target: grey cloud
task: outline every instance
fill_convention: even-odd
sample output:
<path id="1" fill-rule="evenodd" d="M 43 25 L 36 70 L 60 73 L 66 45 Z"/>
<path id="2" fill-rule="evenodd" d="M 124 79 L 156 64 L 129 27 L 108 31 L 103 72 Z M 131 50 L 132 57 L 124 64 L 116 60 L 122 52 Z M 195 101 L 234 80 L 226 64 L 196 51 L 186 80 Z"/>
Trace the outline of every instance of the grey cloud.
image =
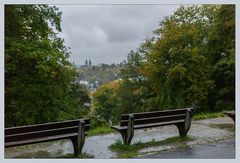
<path id="1" fill-rule="evenodd" d="M 119 63 L 125 59 L 130 50 L 135 50 L 144 39 L 152 35 L 152 31 L 156 29 L 160 21 L 166 16 L 173 14 L 173 11 L 179 6 L 169 5 L 58 5 L 59 9 L 63 12 L 62 19 L 62 28 L 63 32 L 60 36 L 65 37 L 66 46 L 71 47 L 71 52 L 72 52 L 70 60 L 75 62 L 77 64 L 83 64 L 86 59 L 91 59 L 95 64 L 100 63 Z"/>

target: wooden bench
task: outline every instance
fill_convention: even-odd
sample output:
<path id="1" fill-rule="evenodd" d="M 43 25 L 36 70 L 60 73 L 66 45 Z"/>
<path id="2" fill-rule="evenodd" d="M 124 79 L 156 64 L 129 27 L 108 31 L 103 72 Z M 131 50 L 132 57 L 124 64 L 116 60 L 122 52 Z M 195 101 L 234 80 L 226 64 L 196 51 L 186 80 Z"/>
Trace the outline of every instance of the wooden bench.
<path id="1" fill-rule="evenodd" d="M 9 128 L 5 128 L 5 147 L 13 147 L 18 146 L 38 143 L 56 140 L 65 139 L 69 138 L 72 141 L 74 149 L 74 156 L 77 157 L 79 153 L 81 153 L 85 140 L 85 135 L 87 130 L 88 132 L 90 125 L 90 120 L 89 118 L 85 118 L 83 119 L 71 120 L 67 121 L 48 123 L 39 124 L 23 126 Z"/>
<path id="2" fill-rule="evenodd" d="M 235 121 L 235 111 L 227 111 L 223 112 L 223 113 L 233 119 L 234 123 Z"/>
<path id="3" fill-rule="evenodd" d="M 176 125 L 179 131 L 180 136 L 186 136 L 191 124 L 191 117 L 195 110 L 194 108 L 184 108 L 186 109 L 167 110 L 163 111 L 147 112 L 138 113 L 126 114 L 121 115 L 120 125 L 110 127 L 116 130 L 121 134 L 123 139 L 123 143 L 126 145 L 130 145 L 131 143 L 132 138 L 134 134 L 134 129 L 140 129 L 169 125 Z"/>

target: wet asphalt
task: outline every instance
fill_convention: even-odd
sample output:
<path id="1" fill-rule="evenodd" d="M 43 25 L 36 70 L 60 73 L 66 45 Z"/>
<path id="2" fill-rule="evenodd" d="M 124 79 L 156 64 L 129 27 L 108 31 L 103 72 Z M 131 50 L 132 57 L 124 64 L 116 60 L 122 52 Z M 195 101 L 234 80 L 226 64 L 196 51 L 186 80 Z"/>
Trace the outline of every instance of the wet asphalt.
<path id="1" fill-rule="evenodd" d="M 214 143 L 202 145 L 197 145 L 193 147 L 189 147 L 172 151 L 168 151 L 152 154 L 137 157 L 134 159 L 235 159 L 235 141 L 233 140 L 226 140 L 228 141 Z"/>

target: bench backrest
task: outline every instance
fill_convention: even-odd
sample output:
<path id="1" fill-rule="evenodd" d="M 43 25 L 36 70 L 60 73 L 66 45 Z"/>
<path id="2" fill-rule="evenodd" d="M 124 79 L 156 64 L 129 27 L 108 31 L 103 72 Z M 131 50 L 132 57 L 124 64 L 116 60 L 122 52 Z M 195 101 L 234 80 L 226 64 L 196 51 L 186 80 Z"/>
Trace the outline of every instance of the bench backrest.
<path id="1" fill-rule="evenodd" d="M 23 126 L 8 128 L 5 129 L 5 142 L 11 142 L 25 140 L 31 139 L 44 137 L 53 136 L 64 134 L 78 133 L 78 131 L 80 119 L 76 120 L 73 120 L 57 122 L 47 123 L 31 125 Z M 82 119 L 85 123 L 85 131 L 88 131 L 90 126 L 90 119 L 88 118 L 84 118 L 86 119 Z"/>
<path id="2" fill-rule="evenodd" d="M 191 114 L 194 112 L 194 108 L 186 108 L 184 109 L 166 110 L 162 111 L 146 112 L 136 113 L 132 113 L 132 114 L 134 118 L 134 125 L 148 124 L 152 123 L 156 123 L 172 121 L 179 120 L 185 120 L 186 114 L 187 109 L 190 110 Z M 121 117 L 120 126 L 127 126 L 128 124 L 128 118 L 130 114 L 122 114 Z"/>

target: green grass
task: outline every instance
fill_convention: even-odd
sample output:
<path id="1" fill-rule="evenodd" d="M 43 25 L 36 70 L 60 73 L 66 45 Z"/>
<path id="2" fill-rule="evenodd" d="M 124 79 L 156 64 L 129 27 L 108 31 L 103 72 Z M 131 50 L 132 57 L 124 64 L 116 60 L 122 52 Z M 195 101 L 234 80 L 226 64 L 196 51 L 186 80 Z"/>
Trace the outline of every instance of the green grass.
<path id="1" fill-rule="evenodd" d="M 138 155 L 139 154 L 139 150 L 149 147 L 157 146 L 162 145 L 170 144 L 173 143 L 177 143 L 192 140 L 194 139 L 190 137 L 181 137 L 175 136 L 177 137 L 172 137 L 162 141 L 156 141 L 153 139 L 152 141 L 144 143 L 140 141 L 134 144 L 130 145 L 124 145 L 121 140 L 115 141 L 117 142 L 109 146 L 110 147 L 108 148 L 117 153 L 118 158 L 130 158 Z"/>
<path id="2" fill-rule="evenodd" d="M 213 118 L 224 117 L 224 116 L 223 112 L 217 112 L 215 113 L 198 113 L 193 115 L 193 120 L 195 120 L 208 119 Z"/>
<path id="3" fill-rule="evenodd" d="M 106 134 L 111 133 L 116 131 L 114 130 L 109 127 L 97 127 L 99 128 L 90 129 L 88 132 L 88 136 L 91 136 L 98 135 Z"/>

